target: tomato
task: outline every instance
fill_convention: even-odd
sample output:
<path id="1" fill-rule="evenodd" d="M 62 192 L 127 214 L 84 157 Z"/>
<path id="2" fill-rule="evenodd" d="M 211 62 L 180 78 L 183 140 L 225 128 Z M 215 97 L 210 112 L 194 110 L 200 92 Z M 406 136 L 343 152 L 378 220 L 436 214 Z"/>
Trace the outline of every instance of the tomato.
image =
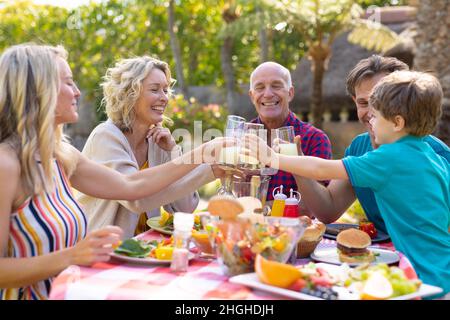
<path id="1" fill-rule="evenodd" d="M 372 239 L 376 237 L 377 235 L 377 231 L 373 223 L 369 222 L 360 222 L 359 226 L 359 230 L 366 232 Z"/>
<path id="2" fill-rule="evenodd" d="M 244 247 L 240 249 L 241 258 L 245 261 L 249 261 L 248 262 L 252 261 L 253 257 L 253 254 L 250 248 L 246 247 Z"/>

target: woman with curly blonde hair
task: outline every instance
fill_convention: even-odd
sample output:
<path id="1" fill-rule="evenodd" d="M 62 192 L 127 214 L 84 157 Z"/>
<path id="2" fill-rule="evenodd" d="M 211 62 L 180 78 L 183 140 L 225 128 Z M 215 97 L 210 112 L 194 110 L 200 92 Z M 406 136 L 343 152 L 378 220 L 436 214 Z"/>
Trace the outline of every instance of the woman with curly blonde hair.
<path id="1" fill-rule="evenodd" d="M 67 54 L 62 47 L 56 47 L 25 44 L 7 48 L 0 57 L 0 160 L 0 241 L 0 299 L 47 299 L 52 278 L 69 265 L 90 265 L 96 262 L 109 260 L 112 247 L 122 236 L 121 227 L 109 226 L 86 234 L 87 220 L 81 208 L 71 192 L 71 186 L 82 192 L 99 198 L 133 200 L 151 195 L 166 187 L 198 166 L 192 163 L 191 158 L 205 160 L 204 152 L 224 143 L 225 139 L 217 139 L 201 146 L 177 159 L 160 166 L 125 175 L 89 160 L 63 139 L 63 123 L 72 123 L 78 120 L 77 103 L 80 93 L 73 80 L 70 68 L 66 60 Z M 214 162 L 214 153 L 208 158 Z"/>
<path id="2" fill-rule="evenodd" d="M 122 173 L 132 173 L 147 167 L 155 167 L 181 155 L 181 150 L 167 128 L 163 127 L 163 122 L 171 122 L 164 114 L 173 81 L 168 64 L 150 56 L 141 56 L 118 61 L 115 66 L 107 70 L 102 86 L 104 94 L 103 103 L 108 117 L 107 121 L 98 125 L 89 136 L 82 152 L 88 158 Z M 128 238 L 148 229 L 146 222 L 148 218 L 159 215 L 161 205 L 168 212 L 193 212 L 198 204 L 199 198 L 196 191 L 201 185 L 216 179 L 210 166 L 205 164 L 194 170 L 180 180 L 161 190 L 152 196 L 135 201 L 100 200 L 84 194 L 79 194 L 78 199 L 85 209 L 88 219 L 88 229 L 93 230 L 109 225 L 116 225 L 121 227 Z"/>

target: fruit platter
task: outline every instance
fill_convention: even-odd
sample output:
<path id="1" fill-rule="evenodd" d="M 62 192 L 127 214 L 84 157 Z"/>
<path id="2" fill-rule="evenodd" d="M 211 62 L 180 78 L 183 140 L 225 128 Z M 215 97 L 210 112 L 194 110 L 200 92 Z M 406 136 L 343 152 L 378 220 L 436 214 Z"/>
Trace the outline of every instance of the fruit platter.
<path id="1" fill-rule="evenodd" d="M 430 285 L 424 284 L 418 279 L 409 279 L 401 268 L 380 264 L 372 266 L 368 264 L 353 268 L 345 264 L 339 266 L 323 263 L 315 263 L 311 262 L 302 266 L 294 266 L 269 260 L 259 255 L 255 259 L 255 272 L 240 275 L 230 278 L 230 282 L 244 285 L 295 299 L 308 300 L 405 300 L 430 296 L 441 293 L 443 289 Z"/>

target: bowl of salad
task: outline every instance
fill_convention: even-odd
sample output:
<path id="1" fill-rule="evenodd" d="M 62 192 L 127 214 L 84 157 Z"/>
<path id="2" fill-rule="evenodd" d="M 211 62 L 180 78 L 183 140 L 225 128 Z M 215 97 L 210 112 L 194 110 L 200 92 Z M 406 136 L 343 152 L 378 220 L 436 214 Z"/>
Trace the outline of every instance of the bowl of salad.
<path id="1" fill-rule="evenodd" d="M 257 254 L 261 254 L 265 259 L 286 263 L 291 255 L 296 244 L 306 228 L 304 222 L 298 219 L 278 217 L 264 217 L 263 221 L 255 223 L 247 220 L 238 219 L 234 220 L 222 220 L 215 216 L 203 216 L 202 220 L 212 246 L 216 253 L 218 261 L 227 276 L 232 276 L 244 273 L 253 272 L 255 259 Z"/>

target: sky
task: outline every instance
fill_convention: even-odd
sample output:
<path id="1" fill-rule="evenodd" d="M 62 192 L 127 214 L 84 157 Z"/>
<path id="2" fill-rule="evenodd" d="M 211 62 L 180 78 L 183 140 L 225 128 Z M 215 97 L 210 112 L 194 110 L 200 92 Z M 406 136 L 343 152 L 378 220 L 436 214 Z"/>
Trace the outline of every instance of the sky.
<path id="1" fill-rule="evenodd" d="M 81 5 L 88 4 L 88 3 L 93 0 L 32 0 L 34 3 L 39 4 L 48 4 L 65 7 L 68 8 L 73 8 Z M 101 0 L 95 0 L 94 1 L 98 2 Z"/>

